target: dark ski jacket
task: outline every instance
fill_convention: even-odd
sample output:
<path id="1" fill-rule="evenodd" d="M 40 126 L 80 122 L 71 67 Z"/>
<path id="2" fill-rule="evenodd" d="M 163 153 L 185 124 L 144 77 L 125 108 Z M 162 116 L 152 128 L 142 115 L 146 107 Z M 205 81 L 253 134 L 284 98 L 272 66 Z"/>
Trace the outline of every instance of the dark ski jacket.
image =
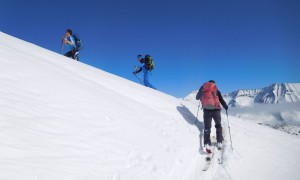
<path id="1" fill-rule="evenodd" d="M 147 66 L 149 66 L 148 63 L 149 62 L 146 62 L 145 58 L 142 58 L 140 61 L 141 64 L 145 64 L 142 66 L 147 70 L 149 70 L 149 67 Z M 140 67 L 139 70 L 138 70 L 134 73 L 140 73 L 142 71 L 142 67 Z"/>
<path id="2" fill-rule="evenodd" d="M 223 107 L 227 110 L 228 109 L 228 105 L 227 104 L 224 100 L 222 96 L 222 95 L 218 89 L 217 94 L 219 98 L 219 100 Z M 202 87 L 203 89 L 202 85 L 198 92 L 196 96 L 196 100 L 200 100 L 200 99 L 202 95 Z"/>

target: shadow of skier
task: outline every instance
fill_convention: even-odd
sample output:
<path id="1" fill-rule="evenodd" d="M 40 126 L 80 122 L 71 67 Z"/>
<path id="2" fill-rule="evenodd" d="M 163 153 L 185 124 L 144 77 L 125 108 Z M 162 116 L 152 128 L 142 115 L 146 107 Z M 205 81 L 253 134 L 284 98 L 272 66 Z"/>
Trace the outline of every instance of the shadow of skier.
<path id="1" fill-rule="evenodd" d="M 203 146 L 203 141 L 202 143 L 204 128 L 204 123 L 199 121 L 191 111 L 185 106 L 181 104 L 181 106 L 177 106 L 177 110 L 190 125 L 195 125 L 198 129 L 200 133 L 199 136 L 200 140 L 200 144 L 199 153 L 201 154 L 205 154 L 205 153 L 202 148 Z"/>

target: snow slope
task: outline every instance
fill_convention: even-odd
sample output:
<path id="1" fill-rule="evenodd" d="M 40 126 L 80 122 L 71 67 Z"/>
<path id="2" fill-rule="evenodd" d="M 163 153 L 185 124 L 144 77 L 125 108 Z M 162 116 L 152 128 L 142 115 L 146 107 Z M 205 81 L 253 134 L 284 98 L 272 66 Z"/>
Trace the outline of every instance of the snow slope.
<path id="1" fill-rule="evenodd" d="M 297 157 L 300 152 L 300 139 L 290 135 L 230 116 L 232 137 L 234 150 L 230 149 L 228 130 L 225 134 L 225 153 L 223 166 L 213 162 L 211 168 L 206 172 L 200 171 L 205 157 L 201 147 L 201 141 L 203 125 L 201 118 L 195 123 L 197 108 L 197 104 L 180 100 L 173 97 L 140 85 L 73 60 L 0 32 L 0 179 L 7 180 L 125 180 L 169 180 L 230 179 L 283 179 L 298 180 L 300 176 L 297 172 L 300 162 Z M 223 114 L 224 128 L 227 125 Z M 294 148 L 282 148 L 281 145 L 288 147 Z M 199 117 L 203 116 L 201 111 Z"/>

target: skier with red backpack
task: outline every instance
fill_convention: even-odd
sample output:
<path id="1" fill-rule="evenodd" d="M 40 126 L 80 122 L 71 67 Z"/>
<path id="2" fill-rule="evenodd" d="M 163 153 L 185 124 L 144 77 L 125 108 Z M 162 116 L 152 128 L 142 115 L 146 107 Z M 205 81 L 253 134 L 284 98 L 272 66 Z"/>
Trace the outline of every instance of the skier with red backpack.
<path id="1" fill-rule="evenodd" d="M 203 113 L 204 123 L 204 145 L 208 153 L 212 151 L 210 150 L 211 142 L 210 135 L 211 131 L 211 127 L 212 119 L 214 119 L 216 131 L 217 143 L 217 148 L 220 149 L 222 148 L 222 143 L 223 139 L 221 121 L 221 108 L 222 110 L 221 104 L 226 110 L 227 111 L 228 110 L 228 106 L 224 100 L 221 94 L 216 85 L 214 80 L 210 80 L 202 85 L 197 94 L 196 99 L 201 101 L 202 107 L 204 114 Z"/>

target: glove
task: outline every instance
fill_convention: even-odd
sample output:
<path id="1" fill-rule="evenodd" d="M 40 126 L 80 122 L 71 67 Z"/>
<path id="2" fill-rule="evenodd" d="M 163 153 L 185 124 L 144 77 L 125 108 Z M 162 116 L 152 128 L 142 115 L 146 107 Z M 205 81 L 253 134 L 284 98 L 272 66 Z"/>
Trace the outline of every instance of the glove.
<path id="1" fill-rule="evenodd" d="M 133 75 L 136 75 L 137 72 L 135 71 L 131 73 L 135 74 Z"/>

